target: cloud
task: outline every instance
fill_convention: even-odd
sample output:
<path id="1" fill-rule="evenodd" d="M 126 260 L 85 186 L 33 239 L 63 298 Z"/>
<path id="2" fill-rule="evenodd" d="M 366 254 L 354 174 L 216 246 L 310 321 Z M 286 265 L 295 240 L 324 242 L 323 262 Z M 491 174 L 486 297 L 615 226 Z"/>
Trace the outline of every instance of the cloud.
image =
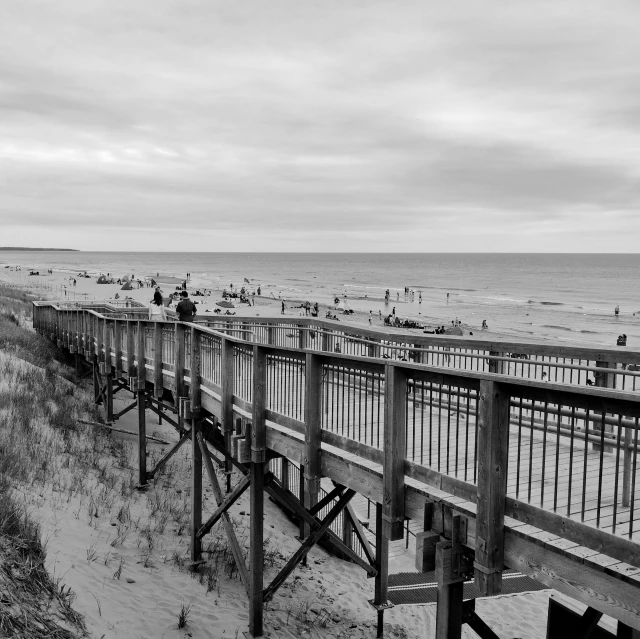
<path id="1" fill-rule="evenodd" d="M 500 3 L 486 0 L 448 4 L 355 2 L 311 4 L 288 1 L 234 3 L 160 0 L 136 3 L 65 0 L 54 5 L 8 0 L 0 5 L 0 223 L 17 238 L 59 235 L 61 244 L 101 249 L 110 230 L 128 226 L 131 245 L 153 231 L 157 248 L 172 248 L 174 235 L 192 227 L 195 247 L 206 250 L 211 233 L 270 251 L 300 246 L 316 250 L 337 250 L 359 238 L 358 250 L 432 250 L 435 238 L 438 250 L 458 250 L 504 250 L 505 242 L 517 239 L 528 250 L 547 250 L 561 239 L 560 250 L 598 250 L 629 245 L 629 215 L 639 206 L 640 74 L 635 64 L 640 48 L 634 29 L 640 9 L 632 2 L 622 2 L 614 12 L 603 2 Z M 571 229 L 580 218 L 580 234 Z"/>

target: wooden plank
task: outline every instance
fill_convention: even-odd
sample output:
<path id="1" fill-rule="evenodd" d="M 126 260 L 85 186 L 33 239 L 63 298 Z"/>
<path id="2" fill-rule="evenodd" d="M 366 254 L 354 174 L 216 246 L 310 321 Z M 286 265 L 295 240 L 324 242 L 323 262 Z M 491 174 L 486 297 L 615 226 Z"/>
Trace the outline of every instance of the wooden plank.
<path id="1" fill-rule="evenodd" d="M 114 344 L 115 366 L 115 372 L 116 378 L 120 378 L 122 375 L 122 329 L 123 325 L 121 321 L 116 319 L 114 322 Z"/>
<path id="2" fill-rule="evenodd" d="M 407 383 L 404 373 L 396 366 L 387 364 L 385 368 L 384 426 L 383 469 L 384 494 L 383 499 L 383 520 L 385 524 L 385 533 L 390 541 L 402 539 L 404 535 L 404 458 L 406 446 L 406 432 L 405 428 Z"/>
<path id="3" fill-rule="evenodd" d="M 233 342 L 226 338 L 221 338 L 221 369 L 220 373 L 221 385 L 221 426 L 223 435 L 233 433 L 233 403 L 234 381 L 234 361 Z"/>
<path id="4" fill-rule="evenodd" d="M 135 366 L 134 362 L 135 354 L 135 330 L 136 324 L 133 320 L 126 321 L 127 339 L 127 373 L 129 378 L 134 377 L 135 375 Z"/>

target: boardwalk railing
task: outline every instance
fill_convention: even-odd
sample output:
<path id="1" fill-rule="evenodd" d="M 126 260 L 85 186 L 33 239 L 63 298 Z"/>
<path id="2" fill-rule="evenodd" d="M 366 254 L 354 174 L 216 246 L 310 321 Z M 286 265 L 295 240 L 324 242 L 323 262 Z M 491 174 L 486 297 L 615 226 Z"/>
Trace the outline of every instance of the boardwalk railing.
<path id="1" fill-rule="evenodd" d="M 589 583 L 567 586 L 562 577 L 528 565 L 512 534 L 590 567 L 616 580 L 630 568 L 640 574 L 640 534 L 638 454 L 640 395 L 633 392 L 640 354 L 634 351 L 586 349 L 517 343 L 494 343 L 448 338 L 390 335 L 313 320 L 285 323 L 233 317 L 192 325 L 191 332 L 180 322 L 149 322 L 136 307 L 124 313 L 140 313 L 139 319 L 123 316 L 123 309 L 107 309 L 104 304 L 86 308 L 39 302 L 34 304 L 34 326 L 72 352 L 94 356 L 122 377 L 125 373 L 154 385 L 156 397 L 169 388 L 177 403 L 188 387 L 198 386 L 201 406 L 229 429 L 229 416 L 243 425 L 234 429 L 237 450 L 243 438 L 250 437 L 256 414 L 265 416 L 267 447 L 283 457 L 271 466 L 291 491 L 300 465 L 304 465 L 305 507 L 318 502 L 319 477 L 327 477 L 382 505 L 391 540 L 401 538 L 405 518 L 421 519 L 425 496 L 441 501 L 476 521 L 468 536 L 475 549 L 476 581 L 488 595 L 500 588 L 497 576 L 504 563 L 640 628 L 640 597 L 630 603 L 625 592 L 600 602 L 588 592 Z M 597 388 L 584 385 L 586 375 L 604 371 Z M 334 523 L 334 532 L 344 538 L 345 522 Z M 452 525 L 441 513 L 443 534 Z M 548 370 L 546 382 L 539 381 L 538 372 Z M 264 388 L 256 383 L 256 375 L 264 375 Z M 251 341 L 234 336 L 240 329 Z M 194 360 L 199 374 L 192 379 Z M 341 353 L 333 352 L 338 341 Z"/>

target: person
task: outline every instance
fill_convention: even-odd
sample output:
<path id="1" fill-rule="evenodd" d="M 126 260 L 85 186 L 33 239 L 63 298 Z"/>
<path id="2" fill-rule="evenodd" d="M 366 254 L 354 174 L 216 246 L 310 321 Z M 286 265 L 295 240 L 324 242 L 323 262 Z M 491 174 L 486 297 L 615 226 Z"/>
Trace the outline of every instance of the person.
<path id="1" fill-rule="evenodd" d="M 396 310 L 395 307 L 393 307 L 392 311 L 392 315 L 394 318 L 396 314 Z"/>
<path id="2" fill-rule="evenodd" d="M 373 314 L 372 316 L 372 310 L 370 310 L 369 315 L 369 322 L 370 326 L 372 323 Z"/>
<path id="3" fill-rule="evenodd" d="M 262 287 L 258 286 L 257 291 L 257 295 L 260 296 L 261 294 L 261 288 Z"/>
<path id="4" fill-rule="evenodd" d="M 619 305 L 616 305 L 615 309 L 614 313 L 615 311 L 615 316 L 618 316 L 619 314 Z"/>
<path id="5" fill-rule="evenodd" d="M 181 300 L 176 307 L 176 311 L 178 314 L 179 321 L 188 322 L 194 321 L 197 311 L 196 305 L 189 299 L 188 291 L 184 290 L 181 293 Z"/>
<path id="6" fill-rule="evenodd" d="M 399 301 L 399 290 L 397 293 L 397 301 Z"/>
<path id="7" fill-rule="evenodd" d="M 450 296 L 449 292 L 447 292 L 447 305 L 449 301 L 449 296 Z"/>
<path id="8" fill-rule="evenodd" d="M 153 321 L 166 321 L 166 313 L 164 308 L 163 297 L 158 287 L 155 291 L 153 299 L 150 303 L 149 312 L 149 319 Z"/>
<path id="9" fill-rule="evenodd" d="M 423 303 L 422 302 L 422 293 L 423 292 L 419 291 L 419 304 Z"/>
<path id="10" fill-rule="evenodd" d="M 336 342 L 335 347 L 335 352 L 337 353 L 341 353 L 341 350 L 339 342 Z"/>
<path id="11" fill-rule="evenodd" d="M 281 314 L 285 315 L 285 305 L 284 301 L 282 301 L 281 306 Z"/>
<path id="12" fill-rule="evenodd" d="M 488 329 L 487 319 L 486 321 L 486 319 L 482 321 L 482 329 L 484 330 Z"/>

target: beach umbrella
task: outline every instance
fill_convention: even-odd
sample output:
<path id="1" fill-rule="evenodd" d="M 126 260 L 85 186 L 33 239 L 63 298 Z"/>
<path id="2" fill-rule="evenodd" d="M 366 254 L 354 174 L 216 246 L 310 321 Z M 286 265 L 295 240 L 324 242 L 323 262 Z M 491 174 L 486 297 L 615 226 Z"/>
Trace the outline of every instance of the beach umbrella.
<path id="1" fill-rule="evenodd" d="M 217 305 L 224 308 L 235 308 L 234 304 L 232 302 L 225 300 L 223 300 L 215 303 Z"/>
<path id="2" fill-rule="evenodd" d="M 128 275 L 124 275 L 121 279 L 122 282 L 126 282 L 130 281 L 130 276 Z"/>

